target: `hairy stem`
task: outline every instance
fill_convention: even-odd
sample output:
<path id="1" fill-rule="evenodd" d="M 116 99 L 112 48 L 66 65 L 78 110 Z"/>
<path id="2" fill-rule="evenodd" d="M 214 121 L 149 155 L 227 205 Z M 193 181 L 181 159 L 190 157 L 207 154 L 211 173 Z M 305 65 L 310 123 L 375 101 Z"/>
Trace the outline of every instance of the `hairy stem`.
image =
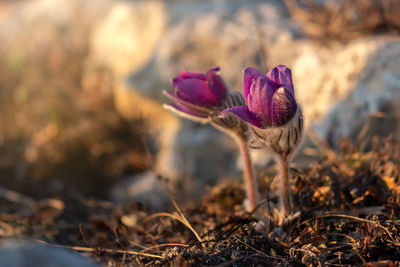
<path id="1" fill-rule="evenodd" d="M 280 199 L 281 211 L 282 211 L 284 215 L 290 215 L 292 212 L 292 204 L 290 188 L 289 177 L 289 164 L 288 157 L 286 156 L 279 156 L 280 162 L 280 175 L 281 173 L 280 182 L 281 186 L 280 187 L 281 191 L 280 192 Z"/>
<path id="2" fill-rule="evenodd" d="M 249 198 L 250 206 L 250 210 L 254 210 L 256 207 L 259 201 L 259 194 L 258 189 L 254 175 L 254 173 L 252 167 L 250 156 L 245 138 L 241 137 L 236 137 L 235 139 L 238 143 L 243 160 L 244 166 L 244 174 L 247 196 Z"/>

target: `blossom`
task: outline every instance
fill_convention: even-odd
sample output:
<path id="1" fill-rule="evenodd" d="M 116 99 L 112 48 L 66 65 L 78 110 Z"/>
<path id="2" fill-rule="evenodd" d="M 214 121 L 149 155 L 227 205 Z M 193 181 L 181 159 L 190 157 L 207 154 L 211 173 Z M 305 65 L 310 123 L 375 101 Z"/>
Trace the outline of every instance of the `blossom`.
<path id="1" fill-rule="evenodd" d="M 252 169 L 250 157 L 247 147 L 247 131 L 248 129 L 247 124 L 235 116 L 229 114 L 221 118 L 219 114 L 222 110 L 238 106 L 244 106 L 245 102 L 242 95 L 237 92 L 230 92 L 218 72 L 221 68 L 215 67 L 208 70 L 205 74 L 196 72 L 191 72 L 181 71 L 179 76 L 175 77 L 172 81 L 173 91 L 164 91 L 164 94 L 172 100 L 174 104 L 164 104 L 165 108 L 170 110 L 179 115 L 192 120 L 210 124 L 229 135 L 236 141 L 241 152 L 244 163 L 244 174 L 247 194 L 249 199 L 249 209 L 254 211 L 259 200 L 259 196 L 257 186 L 257 182 Z"/>
<path id="2" fill-rule="evenodd" d="M 244 72 L 243 91 L 246 106 L 240 106 L 226 109 L 221 114 L 225 115 L 230 112 L 253 126 L 263 129 L 271 127 L 279 127 L 289 122 L 296 114 L 298 107 L 294 95 L 294 90 L 291 70 L 285 66 L 279 65 L 271 70 L 265 75 L 257 69 L 252 67 L 246 68 Z"/>
<path id="3" fill-rule="evenodd" d="M 182 116 L 197 120 L 206 119 L 219 107 L 227 96 L 228 92 L 228 88 L 221 77 L 218 73 L 220 69 L 218 66 L 210 69 L 205 73 L 181 71 L 179 75 L 172 80 L 173 91 L 164 91 L 163 93 L 175 103 L 163 105 L 167 108 Z"/>
<path id="4" fill-rule="evenodd" d="M 243 93 L 246 106 L 237 106 L 226 109 L 219 114 L 223 117 L 232 114 L 247 124 L 254 134 L 256 138 L 268 148 L 277 154 L 281 165 L 280 192 L 281 214 L 287 216 L 292 214 L 292 204 L 289 179 L 289 159 L 300 142 L 303 128 L 303 118 L 301 109 L 295 100 L 291 69 L 279 64 L 271 70 L 265 75 L 256 68 L 250 67 L 244 70 Z"/>

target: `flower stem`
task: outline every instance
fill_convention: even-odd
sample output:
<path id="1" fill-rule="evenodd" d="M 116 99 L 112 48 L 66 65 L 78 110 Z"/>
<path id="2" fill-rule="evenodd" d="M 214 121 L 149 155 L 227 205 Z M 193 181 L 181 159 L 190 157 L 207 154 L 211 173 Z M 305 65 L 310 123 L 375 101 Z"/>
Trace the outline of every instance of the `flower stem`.
<path id="1" fill-rule="evenodd" d="M 289 164 L 288 157 L 286 156 L 279 156 L 280 162 L 281 173 L 280 182 L 281 183 L 280 190 L 281 188 L 280 195 L 280 200 L 281 210 L 285 216 L 290 215 L 292 212 L 292 204 L 290 188 L 289 177 Z"/>
<path id="2" fill-rule="evenodd" d="M 238 143 L 243 160 L 244 166 L 244 175 L 246 188 L 247 196 L 249 199 L 250 205 L 249 207 L 251 211 L 255 209 L 259 201 L 259 194 L 258 189 L 252 168 L 250 156 L 245 138 L 241 137 L 236 137 L 235 139 Z"/>

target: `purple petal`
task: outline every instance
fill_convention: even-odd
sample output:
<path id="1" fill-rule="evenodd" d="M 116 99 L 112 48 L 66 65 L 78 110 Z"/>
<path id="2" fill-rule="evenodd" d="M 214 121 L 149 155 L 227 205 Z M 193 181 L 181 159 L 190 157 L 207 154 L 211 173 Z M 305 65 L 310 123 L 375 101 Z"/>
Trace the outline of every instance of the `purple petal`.
<path id="1" fill-rule="evenodd" d="M 290 93 L 294 96 L 294 90 L 292 78 L 292 74 L 291 69 L 283 65 L 278 65 L 272 69 L 267 73 L 267 77 L 269 78 L 273 85 L 273 86 L 278 88 L 280 87 L 284 87 L 288 89 Z"/>
<path id="2" fill-rule="evenodd" d="M 247 98 L 250 92 L 250 88 L 252 83 L 260 77 L 264 77 L 265 75 L 257 69 L 252 67 L 249 67 L 244 70 L 243 90 L 243 92 L 244 98 L 247 104 Z"/>
<path id="3" fill-rule="evenodd" d="M 228 114 L 232 114 L 238 117 L 244 121 L 253 125 L 259 128 L 262 128 L 262 123 L 260 119 L 256 116 L 245 106 L 236 106 L 238 107 L 229 108 L 222 111 L 219 115 L 223 116 L 227 116 Z"/>
<path id="4" fill-rule="evenodd" d="M 206 122 L 206 121 L 208 118 L 208 116 L 204 116 L 200 114 L 198 114 L 192 110 L 188 110 L 181 106 L 180 106 L 173 104 L 163 104 L 164 108 L 168 109 L 181 116 L 195 121 Z"/>
<path id="5" fill-rule="evenodd" d="M 206 78 L 208 85 L 217 97 L 219 101 L 221 101 L 226 98 L 228 90 L 228 89 L 225 83 L 221 77 L 216 71 L 219 71 L 219 67 L 214 67 L 216 68 L 209 69 L 206 74 Z"/>
<path id="6" fill-rule="evenodd" d="M 184 100 L 193 104 L 207 107 L 219 105 L 220 101 L 214 93 L 209 87 L 205 81 L 193 78 L 189 78 L 185 79 L 181 79 L 175 83 L 175 92 L 176 96 Z"/>
<path id="7" fill-rule="evenodd" d="M 163 91 L 163 94 L 173 101 L 175 103 L 174 104 L 168 106 L 172 106 L 181 111 L 197 117 L 208 117 L 208 115 L 212 112 L 210 109 L 200 106 L 191 103 L 183 100 L 175 95 L 174 93 L 167 91 Z"/>
<path id="8" fill-rule="evenodd" d="M 178 76 L 172 79 L 172 87 L 175 89 L 177 89 L 179 82 L 182 82 L 180 81 L 184 80 L 184 78 L 180 76 Z"/>
<path id="9" fill-rule="evenodd" d="M 207 71 L 211 71 L 218 72 L 220 71 L 220 67 L 218 66 L 216 66 L 211 68 Z"/>
<path id="10" fill-rule="evenodd" d="M 272 98 L 275 92 L 274 88 L 271 87 L 271 85 L 266 77 L 260 77 L 252 83 L 250 88 L 250 92 L 248 96 L 247 105 L 249 110 L 263 120 L 264 124 L 269 125 L 271 125 L 272 121 L 271 106 Z"/>
<path id="11" fill-rule="evenodd" d="M 281 126 L 287 123 L 295 114 L 297 110 L 297 104 L 295 100 L 293 95 L 291 94 L 287 88 L 281 88 L 276 91 L 272 98 L 271 117 L 271 124 L 274 126 Z"/>
<path id="12" fill-rule="evenodd" d="M 194 78 L 198 79 L 203 80 L 205 81 L 206 79 L 206 75 L 202 73 L 196 72 L 188 72 L 184 70 L 181 70 L 180 73 L 180 77 L 183 78 Z"/>

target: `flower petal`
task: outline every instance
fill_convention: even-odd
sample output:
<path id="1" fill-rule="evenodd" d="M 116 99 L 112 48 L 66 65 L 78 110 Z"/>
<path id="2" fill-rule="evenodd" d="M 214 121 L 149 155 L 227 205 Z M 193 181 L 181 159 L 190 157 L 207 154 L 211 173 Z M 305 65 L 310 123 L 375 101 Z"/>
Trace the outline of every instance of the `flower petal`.
<path id="1" fill-rule="evenodd" d="M 207 107 L 219 105 L 220 101 L 214 93 L 209 87 L 205 81 L 193 78 L 189 78 L 185 79 L 181 79 L 176 82 L 175 92 L 176 96 L 180 98 L 185 101 L 189 102 L 193 104 Z"/>
<path id="2" fill-rule="evenodd" d="M 180 81 L 184 80 L 184 78 L 180 76 L 178 76 L 172 79 L 172 87 L 175 89 L 177 89 L 179 82 L 182 82 Z"/>
<path id="3" fill-rule="evenodd" d="M 267 77 L 269 78 L 274 87 L 278 88 L 283 87 L 287 88 L 292 95 L 294 96 L 294 90 L 292 78 L 292 74 L 291 69 L 283 65 L 278 65 L 272 69 L 267 73 Z"/>
<path id="4" fill-rule="evenodd" d="M 271 85 L 269 81 L 266 77 L 260 77 L 252 83 L 248 97 L 247 103 L 248 109 L 262 119 L 263 123 L 263 127 L 271 126 L 272 121 L 271 106 L 272 98 L 275 92 Z"/>
<path id="5" fill-rule="evenodd" d="M 245 106 L 236 106 L 238 107 L 229 108 L 222 111 L 219 115 L 222 116 L 227 116 L 230 114 L 232 114 L 238 117 L 242 120 L 255 126 L 259 128 L 263 127 L 262 126 L 262 123 L 260 119 L 256 116 Z"/>
<path id="6" fill-rule="evenodd" d="M 225 83 L 221 77 L 217 72 L 218 70 L 219 72 L 219 67 L 214 67 L 216 68 L 209 69 L 206 73 L 206 78 L 208 85 L 217 97 L 219 101 L 221 101 L 226 98 L 228 90 L 228 89 Z"/>
<path id="7" fill-rule="evenodd" d="M 183 78 L 195 78 L 206 81 L 206 75 L 202 73 L 196 72 L 190 72 L 183 70 L 181 70 L 180 73 L 180 77 Z"/>
<path id="8" fill-rule="evenodd" d="M 201 106 L 196 105 L 181 99 L 181 98 L 177 97 L 174 93 L 167 91 L 164 90 L 163 93 L 166 96 L 174 102 L 174 104 L 169 106 L 173 106 L 180 110 L 180 111 L 199 117 L 208 117 L 213 111 L 208 108 Z"/>
<path id="9" fill-rule="evenodd" d="M 247 102 L 247 98 L 250 91 L 251 84 L 260 77 L 264 77 L 265 76 L 262 72 L 257 69 L 252 67 L 249 67 L 244 70 L 243 90 L 244 99 L 246 100 L 246 104 Z"/>
<path id="10" fill-rule="evenodd" d="M 195 121 L 203 123 L 207 123 L 209 120 L 209 118 L 208 117 L 200 116 L 199 115 L 192 112 L 194 110 L 186 110 L 181 106 L 180 106 L 173 104 L 163 104 L 163 107 L 168 110 L 169 110 L 182 117 Z"/>
<path id="11" fill-rule="evenodd" d="M 296 113 L 297 109 L 297 104 L 295 100 L 293 95 L 291 94 L 287 88 L 281 87 L 275 93 L 272 98 L 271 117 L 271 124 L 276 127 L 281 126 L 285 124 L 290 120 L 291 120 Z"/>

